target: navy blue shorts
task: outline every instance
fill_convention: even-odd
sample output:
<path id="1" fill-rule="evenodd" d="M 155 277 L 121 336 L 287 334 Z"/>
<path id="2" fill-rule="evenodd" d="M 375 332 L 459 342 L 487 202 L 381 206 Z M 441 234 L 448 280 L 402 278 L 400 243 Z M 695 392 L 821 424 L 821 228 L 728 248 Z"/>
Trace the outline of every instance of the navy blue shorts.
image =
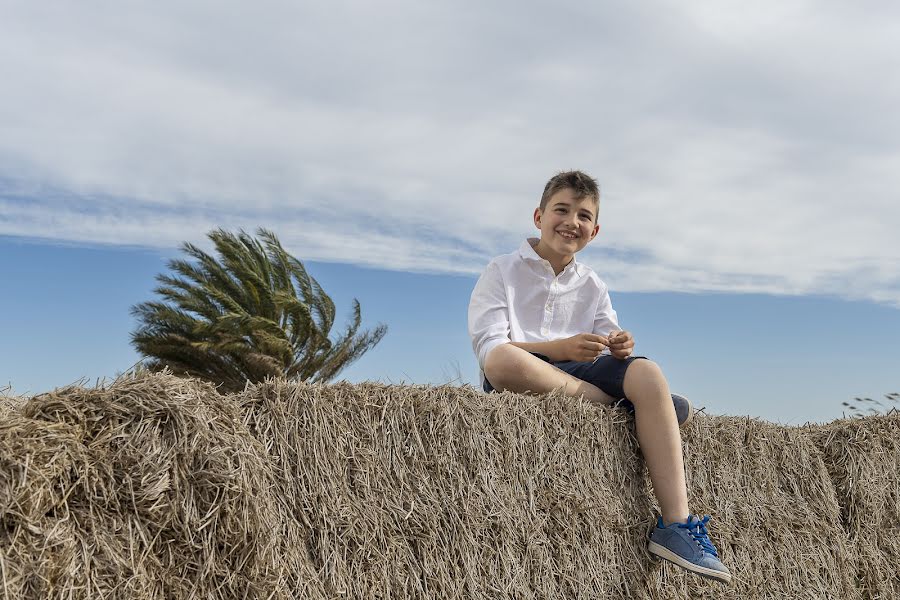
<path id="1" fill-rule="evenodd" d="M 642 356 L 632 356 L 625 359 L 619 359 L 609 355 L 602 355 L 592 362 L 563 361 L 553 362 L 545 355 L 538 353 L 531 354 L 572 375 L 577 378 L 592 384 L 614 398 L 620 399 L 625 397 L 623 388 L 625 372 L 632 361 L 647 358 Z M 488 393 L 495 390 L 485 376 L 484 391 Z"/>

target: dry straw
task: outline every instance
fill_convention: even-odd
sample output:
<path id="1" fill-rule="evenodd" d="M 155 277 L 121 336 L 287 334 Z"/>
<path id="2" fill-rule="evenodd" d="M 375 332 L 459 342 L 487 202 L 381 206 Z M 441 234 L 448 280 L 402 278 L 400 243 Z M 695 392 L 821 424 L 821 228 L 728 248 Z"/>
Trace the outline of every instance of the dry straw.
<path id="1" fill-rule="evenodd" d="M 118 382 L 109 389 L 68 388 L 30 399 L 21 409 L 5 415 L 0 426 L 0 506 L 2 510 L 0 573 L 6 598 L 134 598 L 243 597 L 245 593 L 271 590 L 279 576 L 274 555 L 275 541 L 285 522 L 274 505 L 272 468 L 263 448 L 243 427 L 234 403 L 218 394 L 210 387 L 165 376 Z"/>
<path id="2" fill-rule="evenodd" d="M 841 508 L 840 519 L 855 551 L 851 575 L 857 580 L 865 598 L 900 598 L 900 413 L 893 411 L 888 415 L 849 419 L 837 421 L 817 429 L 813 438 L 821 451 L 830 473 Z"/>
<path id="3" fill-rule="evenodd" d="M 712 514 L 713 536 L 736 579 L 730 587 L 706 581 L 650 559 L 645 546 L 655 509 L 630 416 L 558 395 L 483 394 L 468 387 L 291 384 L 274 380 L 225 397 L 203 384 L 159 374 L 120 380 L 103 389 L 67 388 L 8 407 L 0 423 L 0 573 L 6 598 L 836 598 L 865 598 L 892 590 L 890 565 L 898 560 L 897 545 L 879 554 L 886 523 L 897 517 L 897 420 L 861 419 L 821 428 L 784 428 L 756 420 L 701 415 L 683 432 L 692 510 Z M 868 559 L 882 562 L 867 568 L 855 557 L 869 544 Z M 848 462 L 835 453 L 839 447 L 858 456 Z M 845 477 L 855 477 L 853 486 L 842 488 Z M 875 473 L 890 464 L 892 476 Z"/>

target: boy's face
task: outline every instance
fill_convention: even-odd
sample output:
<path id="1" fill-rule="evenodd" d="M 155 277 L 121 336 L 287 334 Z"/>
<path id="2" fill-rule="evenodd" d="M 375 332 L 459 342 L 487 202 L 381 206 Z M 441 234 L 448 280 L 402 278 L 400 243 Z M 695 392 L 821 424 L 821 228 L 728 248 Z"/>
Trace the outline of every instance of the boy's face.
<path id="1" fill-rule="evenodd" d="M 597 214 L 597 206 L 592 198 L 586 197 L 576 200 L 573 196 L 573 191 L 567 188 L 557 192 L 549 199 L 544 210 L 537 208 L 534 213 L 534 223 L 541 231 L 541 242 L 560 256 L 570 256 L 584 248 L 598 233 L 600 225 L 594 225 Z"/>

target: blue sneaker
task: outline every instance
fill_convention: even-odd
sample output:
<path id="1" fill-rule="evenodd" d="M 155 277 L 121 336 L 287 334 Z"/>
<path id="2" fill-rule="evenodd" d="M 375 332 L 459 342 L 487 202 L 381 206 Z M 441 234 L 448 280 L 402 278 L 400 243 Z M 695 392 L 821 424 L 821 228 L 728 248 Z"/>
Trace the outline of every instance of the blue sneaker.
<path id="1" fill-rule="evenodd" d="M 689 399 L 681 395 L 672 393 L 671 395 L 676 413 L 679 427 L 684 427 L 691 422 L 694 414 L 694 410 L 692 404 Z M 635 406 L 627 399 L 620 399 L 614 406 L 618 408 L 623 408 L 633 415 Z"/>
<path id="2" fill-rule="evenodd" d="M 665 527 L 661 516 L 658 520 L 657 526 L 651 534 L 648 549 L 653 554 L 702 576 L 727 583 L 731 582 L 731 574 L 719 559 L 715 548 L 709 539 L 706 524 L 711 518 L 707 515 L 700 519 L 690 514 L 687 523 L 674 523 Z"/>

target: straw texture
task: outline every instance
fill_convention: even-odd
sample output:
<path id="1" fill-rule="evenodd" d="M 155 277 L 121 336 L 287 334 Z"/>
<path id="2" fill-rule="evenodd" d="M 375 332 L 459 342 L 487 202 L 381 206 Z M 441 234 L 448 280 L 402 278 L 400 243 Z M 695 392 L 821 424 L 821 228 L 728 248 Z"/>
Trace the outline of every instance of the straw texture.
<path id="1" fill-rule="evenodd" d="M 894 412 L 888 415 L 842 420 L 814 429 L 813 437 L 827 464 L 841 507 L 840 517 L 851 544 L 854 560 L 851 575 L 856 578 L 865 598 L 900 598 L 900 413 Z"/>
<path id="2" fill-rule="evenodd" d="M 691 512 L 711 515 L 712 537 L 724 562 L 730 569 L 734 578 L 730 587 L 698 583 L 696 577 L 666 563 L 658 563 L 662 572 L 648 578 L 651 598 L 695 598 L 701 588 L 704 596 L 711 598 L 859 598 L 851 572 L 845 567 L 853 558 L 840 522 L 840 508 L 823 459 L 805 427 L 785 427 L 750 418 L 704 416 L 689 425 L 683 433 L 686 476 Z"/>
<path id="3" fill-rule="evenodd" d="M 167 376 L 118 383 L 106 391 L 71 388 L 32 398 L 18 410 L 5 415 L 0 426 L 0 562 L 0 573 L 6 598 L 123 598 L 260 597 L 255 591 L 272 589 L 278 575 L 274 558 L 275 543 L 284 524 L 273 500 L 272 468 L 263 448 L 243 427 L 234 404 L 204 385 Z"/>
<path id="4" fill-rule="evenodd" d="M 819 427 L 782 427 L 751 419 L 699 415 L 683 434 L 692 512 L 712 514 L 712 537 L 736 579 L 727 587 L 651 559 L 645 547 L 656 510 L 630 416 L 558 395 L 483 394 L 469 387 L 292 384 L 273 380 L 224 397 L 207 385 L 162 374 L 147 374 L 98 389 L 72 387 L 7 405 L 0 411 L 0 572 L 5 598 L 697 598 L 888 598 L 896 588 L 897 549 L 889 530 L 897 525 L 897 419 L 866 418 Z"/>
<path id="5" fill-rule="evenodd" d="M 277 383 L 255 387 L 240 397 L 249 428 L 271 448 L 307 537 L 306 546 L 329 597 L 382 598 L 595 597 L 598 593 L 626 597 L 638 576 L 644 524 L 630 518 L 638 507 L 649 508 L 642 479 L 633 475 L 643 469 L 623 414 L 601 414 L 586 404 L 555 396 L 484 395 L 467 388 L 402 387 L 377 385 L 291 386 Z"/>

